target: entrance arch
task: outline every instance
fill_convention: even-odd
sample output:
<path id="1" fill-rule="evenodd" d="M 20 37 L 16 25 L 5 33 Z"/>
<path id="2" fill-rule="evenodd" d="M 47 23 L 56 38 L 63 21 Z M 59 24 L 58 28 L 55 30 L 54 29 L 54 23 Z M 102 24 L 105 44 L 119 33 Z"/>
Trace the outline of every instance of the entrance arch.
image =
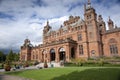
<path id="1" fill-rule="evenodd" d="M 64 60 L 65 62 L 65 49 L 64 48 L 60 48 L 59 51 L 59 58 L 60 60 Z"/>
<path id="2" fill-rule="evenodd" d="M 71 58 L 75 58 L 75 50 L 73 46 L 71 49 Z"/>
<path id="3" fill-rule="evenodd" d="M 55 51 L 56 50 L 52 49 L 50 51 L 50 59 L 51 61 L 55 61 Z"/>

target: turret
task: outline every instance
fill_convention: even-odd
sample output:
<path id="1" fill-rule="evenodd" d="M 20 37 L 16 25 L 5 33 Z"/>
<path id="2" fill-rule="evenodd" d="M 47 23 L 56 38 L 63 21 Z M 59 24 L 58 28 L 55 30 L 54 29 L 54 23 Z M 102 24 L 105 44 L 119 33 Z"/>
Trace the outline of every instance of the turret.
<path id="1" fill-rule="evenodd" d="M 44 26 L 43 34 L 47 33 L 51 28 L 49 24 L 49 21 L 47 21 L 47 23 L 45 27 Z"/>
<path id="2" fill-rule="evenodd" d="M 111 30 L 114 29 L 114 24 L 112 20 L 111 20 L 109 16 L 108 26 L 110 31 Z"/>
<path id="3" fill-rule="evenodd" d="M 31 51 L 33 46 L 32 45 L 30 42 L 30 40 L 28 38 L 24 40 L 24 43 L 22 47 L 21 45 L 20 58 L 21 61 L 26 61 L 31 60 Z"/>
<path id="4" fill-rule="evenodd" d="M 99 14 L 98 19 L 98 27 L 100 31 L 100 32 L 104 33 L 106 30 L 105 22 L 104 21 L 101 14 L 100 16 Z"/>
<path id="5" fill-rule="evenodd" d="M 91 6 L 91 4 L 90 0 L 88 0 L 88 3 L 84 5 L 84 11 L 85 21 L 87 21 L 91 19 L 94 19 L 96 22 L 97 16 L 97 15 L 94 8 Z M 88 23 L 90 23 L 89 21 Z"/>
<path id="6" fill-rule="evenodd" d="M 23 47 L 32 47 L 32 44 L 31 44 L 29 39 L 25 39 L 24 42 Z"/>

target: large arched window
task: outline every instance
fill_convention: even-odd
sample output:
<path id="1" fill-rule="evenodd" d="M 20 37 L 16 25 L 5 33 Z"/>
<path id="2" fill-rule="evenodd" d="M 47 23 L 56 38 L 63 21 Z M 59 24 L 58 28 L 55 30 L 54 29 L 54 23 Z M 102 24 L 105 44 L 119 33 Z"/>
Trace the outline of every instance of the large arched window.
<path id="1" fill-rule="evenodd" d="M 112 37 L 109 41 L 109 45 L 110 53 L 114 55 L 114 54 L 118 54 L 117 41 L 113 38 Z"/>

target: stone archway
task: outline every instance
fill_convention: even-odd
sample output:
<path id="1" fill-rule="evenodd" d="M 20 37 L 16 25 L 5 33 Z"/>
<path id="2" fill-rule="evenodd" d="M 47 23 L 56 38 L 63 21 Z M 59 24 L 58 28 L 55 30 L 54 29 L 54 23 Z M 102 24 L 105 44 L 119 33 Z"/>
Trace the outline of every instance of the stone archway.
<path id="1" fill-rule="evenodd" d="M 55 61 L 55 51 L 56 50 L 52 49 L 50 51 L 50 61 Z"/>
<path id="2" fill-rule="evenodd" d="M 60 48 L 59 51 L 59 59 L 60 61 L 63 60 L 65 61 L 65 49 L 64 48 Z"/>
<path id="3" fill-rule="evenodd" d="M 71 49 L 71 58 L 75 58 L 75 50 L 73 46 Z"/>

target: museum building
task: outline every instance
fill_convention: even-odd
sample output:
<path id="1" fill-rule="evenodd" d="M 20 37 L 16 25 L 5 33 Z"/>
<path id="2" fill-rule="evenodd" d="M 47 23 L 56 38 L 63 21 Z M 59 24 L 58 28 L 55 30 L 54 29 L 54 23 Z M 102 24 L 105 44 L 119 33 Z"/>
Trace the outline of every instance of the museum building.
<path id="1" fill-rule="evenodd" d="M 64 21 L 63 25 L 61 25 L 59 29 L 55 31 L 52 28 L 49 23 L 49 21 L 48 20 L 45 27 L 44 25 L 43 34 L 43 44 L 39 44 L 38 46 L 34 46 L 31 44 L 29 39 L 25 39 L 24 43 L 21 47 L 20 52 L 20 60 L 23 61 L 30 61 L 30 60 L 42 62 L 46 61 L 49 62 L 58 62 L 62 61 L 69 62 L 72 60 L 70 59 L 85 58 L 85 59 L 92 58 L 99 58 L 104 56 L 105 57 L 109 57 L 120 56 L 120 28 L 116 26 L 110 17 L 109 18 L 107 23 L 108 25 L 108 30 L 106 29 L 106 25 L 103 18 L 102 19 L 102 15 L 97 15 L 96 11 L 95 10 L 91 5 L 91 4 L 90 0 L 88 0 L 88 3 L 84 5 L 84 19 L 80 19 L 82 18 L 78 16 L 74 16 L 70 15 L 68 20 Z"/>

